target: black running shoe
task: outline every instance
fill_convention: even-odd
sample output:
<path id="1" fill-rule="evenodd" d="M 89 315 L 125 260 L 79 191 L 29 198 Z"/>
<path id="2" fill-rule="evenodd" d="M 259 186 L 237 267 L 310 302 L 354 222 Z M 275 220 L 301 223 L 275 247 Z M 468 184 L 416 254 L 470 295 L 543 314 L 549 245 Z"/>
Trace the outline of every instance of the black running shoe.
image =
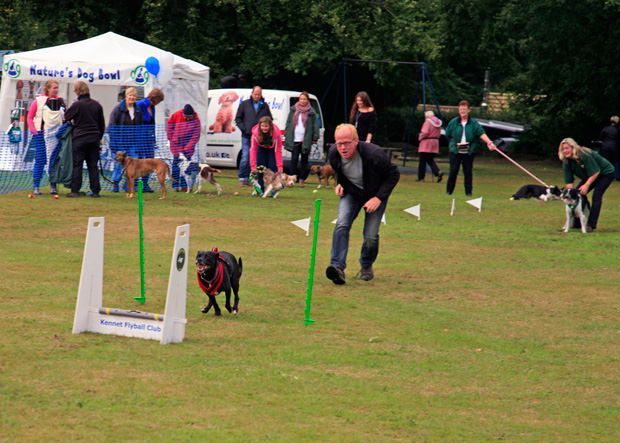
<path id="1" fill-rule="evenodd" d="M 345 283 L 345 275 L 344 271 L 340 269 L 333 265 L 331 265 L 326 268 L 326 277 L 331 280 L 332 280 L 334 284 L 339 285 L 344 285 Z"/>

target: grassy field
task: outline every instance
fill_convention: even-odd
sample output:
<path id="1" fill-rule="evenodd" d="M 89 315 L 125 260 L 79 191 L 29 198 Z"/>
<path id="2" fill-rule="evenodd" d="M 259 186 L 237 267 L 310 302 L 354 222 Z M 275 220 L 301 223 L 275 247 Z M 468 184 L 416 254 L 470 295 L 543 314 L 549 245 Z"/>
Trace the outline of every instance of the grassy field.
<path id="1" fill-rule="evenodd" d="M 224 442 L 529 441 L 620 442 L 620 299 L 620 197 L 616 183 L 608 191 L 596 234 L 560 233 L 565 211 L 561 202 L 509 201 L 508 196 L 531 179 L 503 160 L 479 160 L 475 165 L 474 196 L 484 196 L 482 213 L 465 203 L 461 176 L 456 190 L 456 214 L 450 218 L 451 197 L 446 196 L 444 184 L 416 183 L 414 175 L 403 175 L 389 203 L 373 282 L 354 280 L 361 241 L 361 219 L 353 227 L 346 286 L 337 287 L 325 278 L 337 201 L 332 191 L 310 187 L 287 190 L 275 201 L 232 195 L 239 190 L 232 170 L 221 178 L 224 196 L 171 193 L 168 201 L 160 201 L 157 194 L 146 195 L 144 220 L 148 303 L 142 308 L 132 299 L 139 294 L 137 203 L 110 192 L 103 199 L 27 198 L 25 192 L 0 196 L 0 322 L 0 441 L 203 441 Z M 221 318 L 199 313 L 205 301 L 190 269 L 186 336 L 183 344 L 161 346 L 159 342 L 71 332 L 88 216 L 106 216 L 104 305 L 163 313 L 175 226 L 190 223 L 190 259 L 197 250 L 217 246 L 244 258 L 240 311 L 236 318 L 225 312 Z M 303 324 L 311 238 L 288 222 L 313 215 L 315 197 L 322 200 L 311 326 Z M 560 184 L 561 174 L 558 162 L 525 164 L 547 182 Z M 422 205 L 421 222 L 401 210 L 418 203 Z"/>

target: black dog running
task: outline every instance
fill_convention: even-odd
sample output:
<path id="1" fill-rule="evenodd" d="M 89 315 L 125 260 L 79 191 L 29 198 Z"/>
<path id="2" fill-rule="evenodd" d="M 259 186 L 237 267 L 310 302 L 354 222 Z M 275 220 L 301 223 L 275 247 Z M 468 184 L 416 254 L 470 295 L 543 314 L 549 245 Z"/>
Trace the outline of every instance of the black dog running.
<path id="1" fill-rule="evenodd" d="M 239 296 L 239 285 L 242 272 L 242 261 L 239 257 L 238 262 L 234 255 L 224 251 L 220 252 L 215 248 L 211 251 L 198 251 L 196 257 L 197 274 L 198 284 L 209 299 L 208 303 L 201 311 L 206 314 L 213 306 L 216 316 L 221 316 L 221 311 L 216 300 L 216 295 L 224 291 L 226 295 L 226 302 L 225 306 L 229 313 L 238 314 Z M 231 308 L 231 289 L 234 294 L 234 304 Z"/>

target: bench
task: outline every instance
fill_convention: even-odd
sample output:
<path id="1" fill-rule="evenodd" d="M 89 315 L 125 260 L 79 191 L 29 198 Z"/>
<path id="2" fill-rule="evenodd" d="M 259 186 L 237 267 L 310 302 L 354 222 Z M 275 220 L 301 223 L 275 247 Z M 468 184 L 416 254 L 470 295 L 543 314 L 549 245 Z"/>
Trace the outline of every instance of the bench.
<path id="1" fill-rule="evenodd" d="M 400 149 L 399 148 L 391 147 L 381 147 L 389 158 L 390 162 L 395 158 L 396 153 L 400 151 Z"/>

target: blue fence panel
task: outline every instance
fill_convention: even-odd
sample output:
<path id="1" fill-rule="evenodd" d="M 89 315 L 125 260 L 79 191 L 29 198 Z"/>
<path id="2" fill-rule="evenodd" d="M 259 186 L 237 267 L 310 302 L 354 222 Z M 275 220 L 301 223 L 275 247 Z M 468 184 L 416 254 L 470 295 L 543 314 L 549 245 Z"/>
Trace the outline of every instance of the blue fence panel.
<path id="1" fill-rule="evenodd" d="M 21 134 L 17 131 L 3 131 L 0 135 L 0 194 L 29 190 L 33 188 L 40 177 L 40 187 L 44 188 L 49 186 L 50 167 L 66 158 L 57 154 L 61 146 L 57 138 L 58 127 L 46 130 L 43 137 L 34 137 L 27 132 Z M 183 142 L 193 142 L 193 140 L 177 137 L 174 152 L 171 151 L 166 131 L 166 125 L 142 125 L 140 126 L 118 126 L 108 128 L 101 142 L 99 167 L 102 190 L 112 190 L 114 181 L 121 177 L 122 169 L 115 161 L 115 156 L 118 151 L 125 151 L 130 157 L 143 158 L 159 158 L 167 162 L 176 176 L 172 187 L 183 186 L 177 183 L 178 175 L 177 161 L 173 155 L 183 151 L 190 156 L 192 160 L 197 161 L 198 157 L 197 147 L 194 151 L 190 146 L 182 146 Z M 86 164 L 84 162 L 83 171 L 82 190 L 87 190 L 89 183 L 87 176 Z M 155 174 L 150 174 L 149 183 L 154 189 L 159 186 Z M 72 164 L 63 166 L 72 169 Z M 124 183 L 125 178 L 119 180 Z"/>

